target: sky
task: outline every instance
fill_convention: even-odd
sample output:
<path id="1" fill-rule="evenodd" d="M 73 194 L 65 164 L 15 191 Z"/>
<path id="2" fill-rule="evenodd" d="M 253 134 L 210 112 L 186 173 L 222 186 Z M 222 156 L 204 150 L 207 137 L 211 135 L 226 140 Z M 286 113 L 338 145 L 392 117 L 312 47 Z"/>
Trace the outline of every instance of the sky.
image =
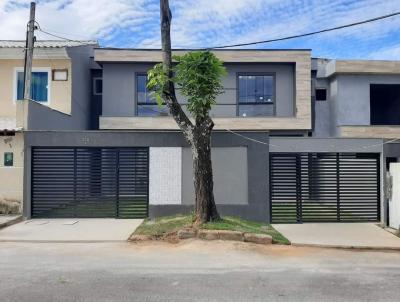
<path id="1" fill-rule="evenodd" d="M 204 48 L 223 45 L 250 42 L 277 38 L 314 31 L 364 20 L 400 11 L 400 0 L 170 0 L 172 15 L 172 43 L 174 48 Z M 104 47 L 137 48 L 160 48 L 159 0 L 37 0 L 36 19 L 42 29 L 70 39 L 95 39 Z M 400 15 L 391 18 L 364 25 L 299 39 L 253 46 L 249 48 L 286 49 L 312 49 L 313 57 L 320 57 L 342 59 L 383 59 L 400 60 Z M 0 0 L 0 39 L 24 39 L 29 13 L 29 0 Z M 37 39 L 55 39 L 42 33 L 36 32 Z"/>

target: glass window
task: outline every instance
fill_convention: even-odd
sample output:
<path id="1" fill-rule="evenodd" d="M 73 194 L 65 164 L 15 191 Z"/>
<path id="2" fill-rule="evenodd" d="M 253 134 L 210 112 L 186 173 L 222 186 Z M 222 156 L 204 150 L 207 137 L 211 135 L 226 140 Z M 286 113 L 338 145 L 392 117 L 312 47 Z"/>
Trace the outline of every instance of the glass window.
<path id="1" fill-rule="evenodd" d="M 38 102 L 48 102 L 48 84 L 49 72 L 38 72 L 34 71 L 32 72 L 31 91 L 31 99 L 32 99 Z M 23 97 L 24 85 L 24 73 L 21 71 L 17 71 L 17 100 L 23 100 L 24 96 Z"/>
<path id="2" fill-rule="evenodd" d="M 11 152 L 5 152 L 4 155 L 4 166 L 13 166 L 13 153 Z"/>
<path id="3" fill-rule="evenodd" d="M 316 90 L 316 101 L 326 101 L 327 99 L 327 90 L 324 88 L 319 88 L 317 89 Z"/>
<path id="4" fill-rule="evenodd" d="M 243 117 L 252 116 L 273 116 L 275 111 L 274 90 L 275 83 L 274 82 L 274 76 L 270 75 L 239 75 L 238 79 L 239 89 L 238 96 L 239 94 L 238 107 L 238 115 Z"/>
<path id="5" fill-rule="evenodd" d="M 147 74 L 137 75 L 137 79 L 136 83 L 137 89 L 137 116 L 167 116 L 169 112 L 167 106 L 163 105 L 164 106 L 159 106 L 156 101 L 151 92 L 147 90 Z"/>

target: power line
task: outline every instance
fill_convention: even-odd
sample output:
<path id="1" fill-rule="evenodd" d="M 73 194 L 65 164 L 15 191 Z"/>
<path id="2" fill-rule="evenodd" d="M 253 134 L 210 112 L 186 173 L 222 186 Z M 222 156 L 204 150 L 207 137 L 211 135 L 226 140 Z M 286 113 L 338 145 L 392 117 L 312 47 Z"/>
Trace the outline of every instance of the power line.
<path id="1" fill-rule="evenodd" d="M 287 146 L 280 146 L 275 144 L 271 144 L 271 143 L 258 140 L 252 138 L 233 131 L 229 129 L 223 129 L 226 131 L 242 138 L 259 144 L 275 147 L 285 149 L 289 147 L 293 152 L 297 151 L 295 148 Z M 383 146 L 400 140 L 400 138 L 396 138 L 384 142 L 382 143 L 369 145 L 365 145 L 341 150 L 343 152 L 351 152 L 358 151 L 362 149 L 370 149 L 370 148 Z M 304 152 L 315 152 L 315 150 L 304 150 L 306 151 L 301 151 Z M 306 138 L 304 139 L 308 139 L 310 138 Z M 332 138 L 328 138 L 326 139 L 330 139 Z"/>
<path id="2" fill-rule="evenodd" d="M 215 46 L 213 47 L 197 48 L 195 49 L 202 50 L 220 49 L 246 46 L 255 45 L 288 40 L 293 39 L 315 35 L 342 29 L 361 25 L 389 18 L 400 15 L 400 11 L 389 14 L 380 16 L 374 18 L 368 19 L 361 21 L 343 25 L 324 29 L 312 32 L 301 34 L 266 40 L 251 42 L 242 43 L 226 45 Z M 72 42 L 82 43 L 81 41 L 67 38 L 50 32 L 45 30 L 41 28 L 37 22 L 36 23 L 38 26 L 38 30 L 43 33 L 59 39 L 66 40 Z"/>
<path id="3" fill-rule="evenodd" d="M 40 26 L 38 22 L 35 22 L 35 23 L 37 26 L 37 30 L 43 33 L 48 35 L 59 39 L 64 40 L 71 42 L 80 43 L 78 44 L 86 45 L 86 43 L 79 40 L 70 39 L 65 37 L 59 36 L 61 35 L 54 34 L 45 30 L 43 30 Z"/>
<path id="4" fill-rule="evenodd" d="M 69 33 L 67 33 L 58 31 L 51 29 L 41 27 L 42 30 L 52 33 L 56 34 L 65 35 L 73 36 L 78 38 L 78 37 L 83 39 L 86 40 L 91 40 L 87 38 L 88 36 L 78 34 L 74 33 L 75 34 Z"/>
<path id="5" fill-rule="evenodd" d="M 39 28 L 38 29 L 39 31 L 50 36 L 60 39 L 72 42 L 81 43 L 82 43 L 82 41 L 76 40 L 71 39 L 67 38 L 57 35 L 51 33 L 43 30 Z"/>
<path id="6" fill-rule="evenodd" d="M 244 43 L 233 44 L 229 45 L 216 46 L 209 48 L 200 48 L 203 49 L 219 49 L 236 47 L 253 45 L 269 43 L 274 42 L 287 40 L 304 37 L 318 34 L 337 30 L 347 28 L 377 21 L 400 15 L 400 12 L 396 12 L 391 14 L 381 16 L 370 19 L 365 20 L 340 26 L 328 28 L 317 31 L 301 34 L 284 37 L 260 41 Z"/>

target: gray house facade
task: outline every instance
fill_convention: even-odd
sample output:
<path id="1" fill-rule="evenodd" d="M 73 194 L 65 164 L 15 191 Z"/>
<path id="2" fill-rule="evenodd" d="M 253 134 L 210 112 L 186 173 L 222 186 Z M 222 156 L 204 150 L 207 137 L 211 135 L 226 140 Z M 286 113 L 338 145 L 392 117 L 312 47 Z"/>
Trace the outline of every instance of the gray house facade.
<path id="1" fill-rule="evenodd" d="M 371 125 L 386 115 L 377 109 L 380 99 L 370 101 L 370 93 L 379 96 L 381 85 L 396 85 L 399 75 L 387 65 L 370 61 L 371 66 L 352 66 L 361 70 L 341 70 L 350 67 L 348 63 L 311 58 L 311 50 L 221 50 L 214 53 L 225 62 L 228 74 L 223 80 L 224 93 L 219 96 L 211 113 L 216 127 L 212 137 L 215 196 L 218 209 L 224 215 L 232 215 L 260 221 L 280 223 L 368 221 L 387 222 L 387 202 L 385 194 L 386 163 L 400 157 L 394 137 L 380 136 L 379 128 L 387 127 L 395 131 L 395 118 L 390 118 L 391 125 Z M 151 217 L 192 211 L 194 203 L 192 161 L 189 147 L 167 109 L 157 105 L 146 87 L 146 72 L 161 60 L 161 51 L 155 50 L 98 48 L 94 52 L 94 63 L 102 68 L 92 68 L 91 77 L 92 114 L 90 119 L 96 130 L 28 131 L 25 135 L 25 216 L 30 217 L 114 217 L 118 218 Z M 365 127 L 372 127 L 377 134 L 373 136 L 360 135 Z M 43 170 L 53 174 L 53 180 L 44 182 Z M 184 109 L 187 102 L 178 90 L 178 98 Z M 390 98 L 396 100 L 396 87 L 391 87 Z M 175 51 L 180 55 L 186 51 Z"/>

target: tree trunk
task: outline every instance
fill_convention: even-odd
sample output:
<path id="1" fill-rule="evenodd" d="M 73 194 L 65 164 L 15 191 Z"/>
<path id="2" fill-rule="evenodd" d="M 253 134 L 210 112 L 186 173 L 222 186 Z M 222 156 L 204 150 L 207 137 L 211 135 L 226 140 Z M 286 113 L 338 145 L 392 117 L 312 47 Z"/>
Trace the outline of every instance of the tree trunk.
<path id="1" fill-rule="evenodd" d="M 194 174 L 195 202 L 195 217 L 196 215 L 195 224 L 201 224 L 211 221 L 215 221 L 220 219 L 215 203 L 213 191 L 213 178 L 211 154 L 211 130 L 204 133 L 196 133 L 192 147 L 193 164 Z"/>
<path id="2" fill-rule="evenodd" d="M 196 125 L 193 124 L 184 112 L 177 100 L 174 85 L 172 81 L 170 81 L 164 91 L 163 96 L 172 116 L 181 130 L 185 138 L 191 146 L 193 159 L 195 196 L 195 204 L 196 216 L 195 225 L 217 220 L 220 218 L 215 204 L 213 192 L 213 178 L 211 156 L 211 132 L 214 124 L 210 117 L 208 116 L 196 121 Z M 161 26 L 162 54 L 163 68 L 169 78 L 173 78 L 172 67 L 172 54 L 171 49 L 170 26 L 172 17 L 168 0 L 160 0 Z"/>

